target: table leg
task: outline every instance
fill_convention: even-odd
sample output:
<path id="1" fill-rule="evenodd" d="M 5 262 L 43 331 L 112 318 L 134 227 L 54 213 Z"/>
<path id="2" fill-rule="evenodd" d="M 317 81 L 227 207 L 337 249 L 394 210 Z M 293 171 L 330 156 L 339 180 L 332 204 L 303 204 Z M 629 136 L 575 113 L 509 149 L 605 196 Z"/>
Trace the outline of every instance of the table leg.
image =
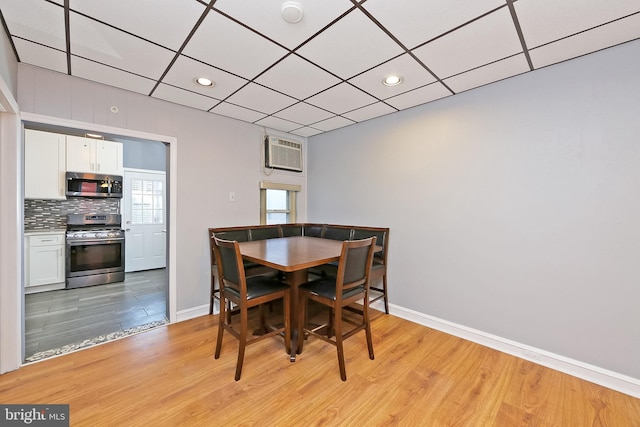
<path id="1" fill-rule="evenodd" d="M 295 363 L 298 346 L 298 339 L 304 339 L 304 337 L 298 337 L 298 323 L 304 319 L 298 319 L 298 286 L 307 282 L 308 280 L 308 273 L 306 269 L 292 272 L 287 272 L 285 275 L 285 281 L 290 287 L 290 301 L 291 315 L 290 324 L 292 329 L 291 334 L 291 346 L 290 361 Z"/>

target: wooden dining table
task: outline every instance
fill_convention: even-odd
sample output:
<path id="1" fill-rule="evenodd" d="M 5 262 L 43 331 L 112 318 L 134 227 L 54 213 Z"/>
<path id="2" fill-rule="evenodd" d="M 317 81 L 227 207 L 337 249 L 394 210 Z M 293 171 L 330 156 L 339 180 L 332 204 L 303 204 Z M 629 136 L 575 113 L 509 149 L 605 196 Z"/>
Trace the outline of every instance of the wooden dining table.
<path id="1" fill-rule="evenodd" d="M 301 236 L 295 236 L 243 242 L 239 242 L 240 252 L 244 259 L 250 261 L 276 269 L 285 273 L 285 282 L 290 286 L 291 322 L 292 335 L 290 361 L 295 361 L 298 345 L 298 339 L 304 339 L 297 336 L 298 323 L 304 319 L 298 319 L 298 287 L 308 281 L 308 269 L 328 263 L 339 260 L 342 248 L 342 241 L 321 238 Z"/>

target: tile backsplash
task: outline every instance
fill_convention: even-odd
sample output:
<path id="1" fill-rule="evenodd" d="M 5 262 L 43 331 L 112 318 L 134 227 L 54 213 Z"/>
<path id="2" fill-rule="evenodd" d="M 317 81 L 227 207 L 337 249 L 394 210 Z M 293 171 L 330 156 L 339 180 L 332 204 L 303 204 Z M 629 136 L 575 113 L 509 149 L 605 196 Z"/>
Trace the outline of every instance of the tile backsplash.
<path id="1" fill-rule="evenodd" d="M 71 198 L 66 200 L 56 200 L 30 199 L 24 200 L 24 225 L 25 231 L 30 230 L 45 230 L 66 229 L 66 215 L 72 213 L 120 213 L 120 199 L 109 199 Z"/>

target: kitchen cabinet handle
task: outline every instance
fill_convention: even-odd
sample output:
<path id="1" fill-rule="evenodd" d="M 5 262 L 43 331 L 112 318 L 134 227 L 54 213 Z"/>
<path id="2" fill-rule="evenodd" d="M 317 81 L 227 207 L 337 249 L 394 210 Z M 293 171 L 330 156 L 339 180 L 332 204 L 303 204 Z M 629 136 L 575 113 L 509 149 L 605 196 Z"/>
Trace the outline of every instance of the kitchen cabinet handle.
<path id="1" fill-rule="evenodd" d="M 47 242 L 56 241 L 56 239 L 40 239 L 40 242 Z"/>

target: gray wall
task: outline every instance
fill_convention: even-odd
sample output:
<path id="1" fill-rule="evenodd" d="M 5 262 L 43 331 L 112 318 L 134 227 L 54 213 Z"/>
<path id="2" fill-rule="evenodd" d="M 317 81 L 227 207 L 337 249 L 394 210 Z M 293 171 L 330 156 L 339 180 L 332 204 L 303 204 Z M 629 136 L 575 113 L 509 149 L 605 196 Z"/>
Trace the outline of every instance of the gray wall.
<path id="1" fill-rule="evenodd" d="M 306 175 L 277 170 L 269 177 L 262 172 L 262 127 L 164 101 L 19 63 L 18 80 L 19 84 L 18 101 L 22 111 L 65 119 L 145 132 L 177 138 L 177 189 L 169 189 L 177 194 L 176 230 L 178 237 L 175 243 L 177 254 L 177 312 L 203 307 L 208 311 L 210 279 L 210 265 L 207 232 L 208 227 L 259 224 L 259 181 L 264 180 L 300 184 L 303 190 L 299 202 L 299 213 L 302 219 L 306 219 Z M 236 192 L 236 202 L 229 202 L 229 191 Z M 120 109 L 116 115 L 110 111 L 113 104 Z M 290 135 L 290 139 L 300 142 L 301 138 Z"/>
<path id="2" fill-rule="evenodd" d="M 418 312 L 640 379 L 640 129 L 640 40 L 398 113 L 308 139 L 309 221 L 366 224 L 390 227 L 390 302 Z"/>
<path id="3" fill-rule="evenodd" d="M 167 147 L 164 143 L 157 141 L 142 141 L 118 138 L 113 138 L 113 140 L 123 143 L 123 159 L 125 168 L 130 168 L 151 170 L 166 171 L 167 167 Z"/>

